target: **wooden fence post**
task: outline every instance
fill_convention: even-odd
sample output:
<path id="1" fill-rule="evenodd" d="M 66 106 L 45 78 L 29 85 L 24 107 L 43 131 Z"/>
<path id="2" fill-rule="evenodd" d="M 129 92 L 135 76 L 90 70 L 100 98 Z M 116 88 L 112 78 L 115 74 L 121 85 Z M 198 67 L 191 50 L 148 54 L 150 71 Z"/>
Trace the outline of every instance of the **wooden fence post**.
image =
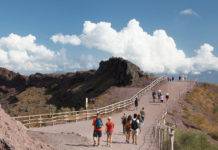
<path id="1" fill-rule="evenodd" d="M 66 115 L 65 113 L 64 118 L 65 123 L 67 123 L 69 120 L 67 113 Z"/>
<path id="2" fill-rule="evenodd" d="M 40 114 L 39 120 L 38 118 L 39 122 L 40 127 L 41 127 L 43 122 L 42 123 L 42 118 Z"/>
<path id="3" fill-rule="evenodd" d="M 77 113 L 76 111 L 75 118 L 75 122 L 77 122 Z"/>
<path id="4" fill-rule="evenodd" d="M 89 117 L 88 114 L 88 109 L 86 112 L 86 119 L 87 121 Z"/>
<path id="5" fill-rule="evenodd" d="M 158 126 L 158 144 L 160 149 L 161 147 L 161 141 L 160 136 L 161 138 L 160 128 Z"/>
<path id="6" fill-rule="evenodd" d="M 53 113 L 51 115 L 52 120 L 51 118 L 52 122 L 53 127 L 54 126 L 54 122 Z"/>
<path id="7" fill-rule="evenodd" d="M 28 120 L 29 125 L 28 123 L 28 128 L 30 128 L 30 126 L 31 120 L 30 122 L 31 117 L 29 116 L 28 118 L 29 122 Z"/>
<path id="8" fill-rule="evenodd" d="M 170 135 L 170 140 L 171 150 L 174 150 L 174 134 L 175 132 L 173 128 L 171 128 Z"/>
<path id="9" fill-rule="evenodd" d="M 106 111 L 106 107 L 104 110 L 104 111 L 105 116 L 107 112 Z"/>

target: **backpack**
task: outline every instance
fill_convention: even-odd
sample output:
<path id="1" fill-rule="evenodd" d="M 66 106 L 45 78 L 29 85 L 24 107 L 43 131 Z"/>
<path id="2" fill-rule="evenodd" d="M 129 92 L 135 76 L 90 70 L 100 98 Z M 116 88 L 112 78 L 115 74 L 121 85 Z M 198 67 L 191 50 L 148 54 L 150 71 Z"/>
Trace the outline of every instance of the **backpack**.
<path id="1" fill-rule="evenodd" d="M 134 130 L 138 129 L 139 127 L 139 123 L 138 125 L 137 118 L 136 120 L 132 120 L 131 128 Z"/>
<path id="2" fill-rule="evenodd" d="M 95 122 L 95 127 L 98 129 L 102 127 L 103 125 L 102 120 L 99 118 L 97 118 Z"/>
<path id="3" fill-rule="evenodd" d="M 125 126 L 126 131 L 131 131 L 131 123 L 129 122 L 127 122 Z"/>

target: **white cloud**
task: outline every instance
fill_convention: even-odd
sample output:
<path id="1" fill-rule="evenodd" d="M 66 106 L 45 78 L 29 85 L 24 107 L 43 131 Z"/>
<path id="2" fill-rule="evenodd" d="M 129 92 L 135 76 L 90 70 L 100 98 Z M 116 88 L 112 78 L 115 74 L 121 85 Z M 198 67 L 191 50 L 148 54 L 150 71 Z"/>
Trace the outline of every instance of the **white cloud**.
<path id="1" fill-rule="evenodd" d="M 68 58 L 65 50 L 55 51 L 49 49 L 43 45 L 37 44 L 36 41 L 36 37 L 32 35 L 22 36 L 15 34 L 11 33 L 9 36 L 3 37 L 0 38 L 0 66 L 3 67 L 16 71 L 27 74 L 36 72 L 40 72 L 44 73 L 60 71 L 70 71 L 75 69 L 80 70 L 84 66 L 86 62 L 87 62 L 88 65 L 90 62 L 89 60 L 90 56 L 87 56 L 88 60 L 89 61 L 84 62 L 76 62 L 72 58 Z M 85 58 L 85 55 L 80 56 L 84 58 Z M 93 61 L 94 64 L 98 63 Z"/>
<path id="2" fill-rule="evenodd" d="M 15 70 L 23 72 L 31 72 L 35 71 L 46 72 L 57 69 L 56 65 L 51 63 L 51 62 L 58 53 L 56 53 L 42 45 L 36 44 L 36 37 L 32 35 L 22 36 L 15 34 L 11 33 L 9 36 L 0 38 L 0 65 L 9 69 Z"/>
<path id="3" fill-rule="evenodd" d="M 81 71 L 82 70 L 87 70 L 95 68 L 99 67 L 98 66 L 98 62 L 97 64 L 98 61 L 91 55 L 83 55 L 85 54 L 81 55 L 77 61 L 79 64 L 78 65 Z"/>
<path id="4" fill-rule="evenodd" d="M 59 43 L 57 42 L 64 44 L 81 45 L 80 44 L 80 39 L 75 35 L 68 35 L 57 34 L 53 35 L 50 39 L 55 43 Z"/>
<path id="5" fill-rule="evenodd" d="M 199 17 L 199 14 L 197 13 L 193 10 L 189 8 L 190 9 L 187 9 L 180 11 L 180 15 L 191 16 L 195 16 Z"/>
<path id="6" fill-rule="evenodd" d="M 187 57 L 183 50 L 178 49 L 175 42 L 173 38 L 167 35 L 166 31 L 160 29 L 155 31 L 151 34 L 144 31 L 140 26 L 138 20 L 132 19 L 134 20 L 130 20 L 126 27 L 117 32 L 113 27 L 112 29 L 111 23 L 105 22 L 94 23 L 89 21 L 85 21 L 82 35 L 76 36 L 81 40 L 81 44 L 89 48 L 95 48 L 102 51 L 109 53 L 113 56 L 118 57 L 122 57 L 131 61 L 138 65 L 143 71 L 157 73 L 168 73 L 185 72 L 183 73 L 194 72 L 192 73 L 200 72 L 208 70 L 218 70 L 218 58 L 212 54 L 214 49 L 211 45 L 206 43 L 201 46 L 196 52 L 196 56 L 192 57 Z"/>

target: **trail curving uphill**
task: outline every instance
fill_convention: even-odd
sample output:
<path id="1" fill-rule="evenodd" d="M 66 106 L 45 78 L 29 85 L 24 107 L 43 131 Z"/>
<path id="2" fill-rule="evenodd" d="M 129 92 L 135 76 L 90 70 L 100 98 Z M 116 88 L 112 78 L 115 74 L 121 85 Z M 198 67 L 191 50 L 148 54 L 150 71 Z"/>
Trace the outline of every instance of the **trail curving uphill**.
<path id="1" fill-rule="evenodd" d="M 151 134 L 153 125 L 154 125 L 166 108 L 166 103 L 162 104 L 158 103 L 151 103 L 152 99 L 151 94 L 151 90 L 146 93 L 140 98 L 139 107 L 139 111 L 143 106 L 146 112 L 145 121 L 138 139 L 138 145 L 128 144 L 125 143 L 125 138 L 122 132 L 121 117 L 125 111 L 126 114 L 132 114 L 136 111 L 131 108 L 127 109 L 120 113 L 113 114 L 112 118 L 115 123 L 115 130 L 113 136 L 113 141 L 112 148 L 106 147 L 106 133 L 103 134 L 102 142 L 100 147 L 92 147 L 92 134 L 93 133 L 92 120 L 87 121 L 83 121 L 75 123 L 64 124 L 39 128 L 34 128 L 30 129 L 30 134 L 46 142 L 47 142 L 53 146 L 58 150 L 92 150 L 96 149 L 103 150 L 111 149 L 115 150 L 119 150 L 123 149 L 128 150 L 157 150 L 153 141 Z M 161 89 L 165 93 L 170 93 L 170 98 L 168 102 L 168 107 L 173 107 L 180 98 L 180 96 L 184 94 L 194 86 L 194 82 L 186 81 L 175 81 L 173 82 L 163 82 L 155 87 L 156 90 Z M 106 121 L 106 117 L 103 120 L 104 124 Z"/>

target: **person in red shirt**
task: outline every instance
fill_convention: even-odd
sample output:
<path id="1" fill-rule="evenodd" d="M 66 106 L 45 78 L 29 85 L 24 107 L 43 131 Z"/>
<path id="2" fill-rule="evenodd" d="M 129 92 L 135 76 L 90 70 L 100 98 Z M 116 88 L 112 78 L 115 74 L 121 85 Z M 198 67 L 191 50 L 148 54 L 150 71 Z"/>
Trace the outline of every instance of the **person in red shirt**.
<path id="1" fill-rule="evenodd" d="M 102 136 L 102 131 L 103 123 L 99 113 L 97 113 L 97 115 L 93 120 L 92 125 L 94 126 L 93 139 L 94 143 L 93 146 L 96 146 L 96 137 L 98 140 L 97 146 L 101 145 L 100 144 L 100 140 Z"/>
<path id="2" fill-rule="evenodd" d="M 111 148 L 112 139 L 112 135 L 114 128 L 114 124 L 111 119 L 111 117 L 108 117 L 108 122 L 107 120 L 106 126 L 107 140 L 107 146 L 110 146 Z"/>

